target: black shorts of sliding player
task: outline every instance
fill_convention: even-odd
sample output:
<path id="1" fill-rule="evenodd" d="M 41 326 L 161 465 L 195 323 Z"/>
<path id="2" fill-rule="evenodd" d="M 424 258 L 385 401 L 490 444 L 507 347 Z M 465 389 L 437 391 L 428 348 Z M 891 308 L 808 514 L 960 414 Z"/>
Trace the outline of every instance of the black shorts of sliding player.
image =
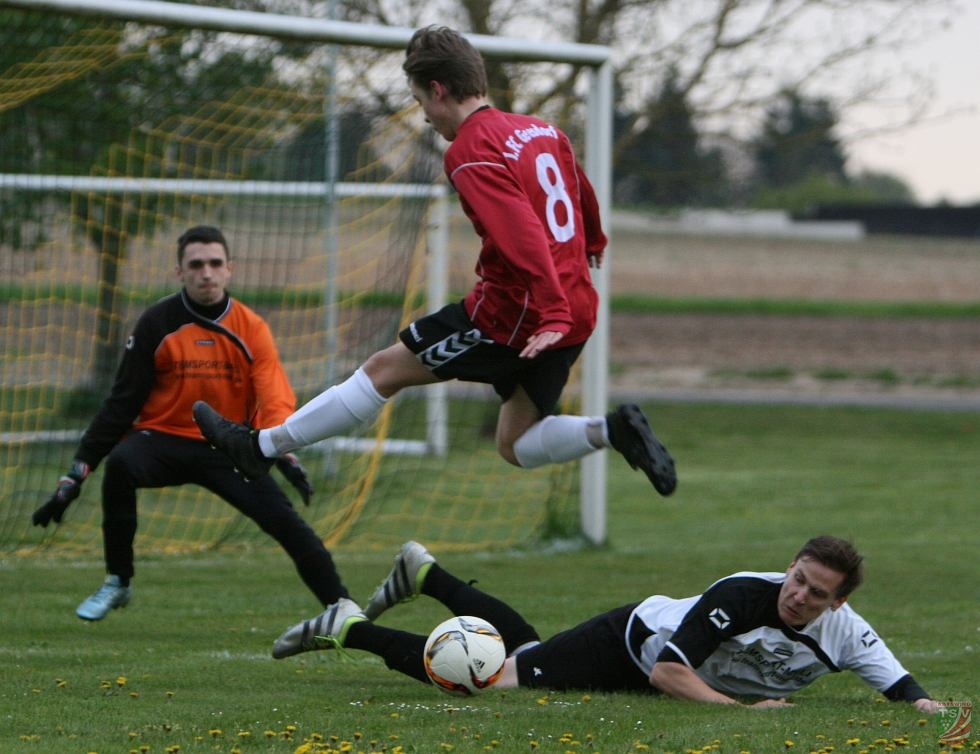
<path id="1" fill-rule="evenodd" d="M 641 669 L 631 659 L 627 648 L 626 635 L 629 618 L 636 604 L 632 604 L 615 609 L 586 621 L 518 654 L 516 658 L 519 685 L 523 687 L 561 690 L 630 691 L 653 690 Z"/>

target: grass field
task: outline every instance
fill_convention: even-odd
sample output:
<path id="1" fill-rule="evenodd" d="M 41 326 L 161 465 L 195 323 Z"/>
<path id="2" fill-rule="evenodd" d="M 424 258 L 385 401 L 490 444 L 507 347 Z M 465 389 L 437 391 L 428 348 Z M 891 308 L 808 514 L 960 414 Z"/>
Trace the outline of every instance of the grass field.
<path id="1" fill-rule="evenodd" d="M 94 625 L 75 619 L 74 608 L 101 579 L 101 563 L 52 557 L 0 560 L 3 632 L 0 656 L 0 751 L 5 753 L 228 752 L 723 752 L 938 751 L 936 720 L 925 719 L 909 705 L 889 703 L 848 673 L 822 679 L 797 697 L 792 709 L 762 711 L 687 703 L 651 696 L 492 690 L 468 700 L 447 696 L 387 670 L 374 656 L 315 653 L 276 662 L 269 657 L 272 641 L 286 626 L 318 611 L 280 551 L 238 551 L 139 559 L 133 604 Z M 672 404 L 647 407 L 678 460 L 680 486 L 673 498 L 661 499 L 617 458 L 610 459 L 609 544 L 598 549 L 555 545 L 525 552 L 444 553 L 442 563 L 520 608 L 545 636 L 604 609 L 657 592 L 680 596 L 699 592 L 716 578 L 738 570 L 782 570 L 805 538 L 824 531 L 852 538 L 867 557 L 868 579 L 851 600 L 921 683 L 939 699 L 977 701 L 978 590 L 976 460 L 980 455 L 980 415 L 860 409 Z M 365 597 L 389 568 L 391 555 L 340 549 L 335 554 L 354 597 Z M 441 607 L 421 599 L 384 615 L 385 624 L 426 632 L 444 617 Z M 966 748 L 977 748 L 976 730 Z"/>

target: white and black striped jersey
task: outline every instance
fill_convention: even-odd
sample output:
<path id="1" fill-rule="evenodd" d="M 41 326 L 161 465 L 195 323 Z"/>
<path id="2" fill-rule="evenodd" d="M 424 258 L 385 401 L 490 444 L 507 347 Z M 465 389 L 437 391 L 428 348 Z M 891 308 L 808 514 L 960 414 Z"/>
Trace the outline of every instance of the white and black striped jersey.
<path id="1" fill-rule="evenodd" d="M 677 661 L 689 666 L 709 687 L 726 694 L 779 698 L 805 687 L 824 674 L 848 670 L 856 673 L 873 688 L 892 698 L 915 699 L 926 695 L 866 621 L 845 602 L 839 609 L 827 611 L 799 631 L 790 627 L 779 618 L 776 601 L 786 573 L 739 572 L 715 582 L 703 595 L 680 599 L 653 595 L 638 605 L 632 613 L 627 634 L 631 639 L 629 650 L 633 660 L 648 677 L 657 661 Z"/>

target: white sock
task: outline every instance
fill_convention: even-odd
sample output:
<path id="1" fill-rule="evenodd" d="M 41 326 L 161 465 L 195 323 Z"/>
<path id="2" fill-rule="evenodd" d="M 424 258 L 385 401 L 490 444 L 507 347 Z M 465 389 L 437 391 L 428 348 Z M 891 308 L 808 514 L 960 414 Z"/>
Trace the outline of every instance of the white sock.
<path id="1" fill-rule="evenodd" d="M 345 381 L 328 389 L 304 405 L 278 426 L 260 431 L 258 441 L 261 452 L 271 458 L 314 443 L 368 423 L 375 418 L 387 401 L 378 393 L 370 379 L 359 367 L 352 376 Z"/>
<path id="2" fill-rule="evenodd" d="M 535 468 L 548 463 L 559 463 L 577 459 L 585 456 L 604 446 L 601 442 L 601 425 L 605 420 L 601 417 L 587 417 L 568 415 L 547 416 L 533 425 L 514 443 L 514 454 L 522 468 Z M 599 445 L 595 441 L 597 432 L 599 436 Z"/>

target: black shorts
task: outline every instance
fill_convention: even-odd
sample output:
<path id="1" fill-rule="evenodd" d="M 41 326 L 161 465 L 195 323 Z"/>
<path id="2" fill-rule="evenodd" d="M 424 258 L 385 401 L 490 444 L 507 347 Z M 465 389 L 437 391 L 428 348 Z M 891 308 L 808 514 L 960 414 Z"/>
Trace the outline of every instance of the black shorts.
<path id="1" fill-rule="evenodd" d="M 584 343 L 546 350 L 532 359 L 520 358 L 520 349 L 499 344 L 482 334 L 469 318 L 462 303 L 454 303 L 415 321 L 399 333 L 400 339 L 434 375 L 443 380 L 453 379 L 490 384 L 503 401 L 508 400 L 520 384 L 543 416 L 554 414 L 572 367 L 584 347 Z"/>
<path id="2" fill-rule="evenodd" d="M 520 687 L 562 690 L 626 691 L 653 691 L 645 673 L 632 661 L 627 648 L 627 627 L 630 615 L 637 605 L 631 604 L 613 610 L 593 618 L 525 650 L 515 656 Z"/>

